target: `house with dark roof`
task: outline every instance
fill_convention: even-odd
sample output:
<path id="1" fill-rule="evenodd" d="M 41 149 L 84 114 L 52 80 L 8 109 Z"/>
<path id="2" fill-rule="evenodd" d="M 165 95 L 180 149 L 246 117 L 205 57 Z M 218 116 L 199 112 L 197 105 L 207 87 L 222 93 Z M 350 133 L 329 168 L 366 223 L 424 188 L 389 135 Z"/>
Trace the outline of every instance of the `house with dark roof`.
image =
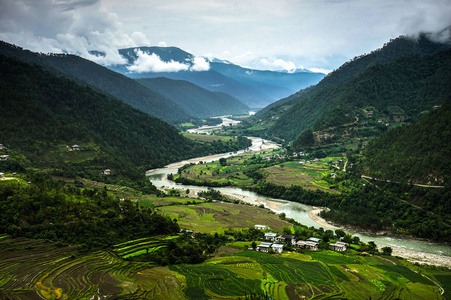
<path id="1" fill-rule="evenodd" d="M 276 238 L 276 241 L 284 243 L 282 242 L 291 242 L 291 244 L 295 244 L 296 242 L 295 236 L 293 235 L 280 235 L 280 236 Z"/>

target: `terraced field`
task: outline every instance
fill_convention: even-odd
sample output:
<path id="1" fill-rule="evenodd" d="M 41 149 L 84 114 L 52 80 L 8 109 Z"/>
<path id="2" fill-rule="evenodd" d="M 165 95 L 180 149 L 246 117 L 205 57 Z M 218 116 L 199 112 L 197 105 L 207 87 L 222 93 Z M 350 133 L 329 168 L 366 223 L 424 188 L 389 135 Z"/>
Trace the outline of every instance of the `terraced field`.
<path id="1" fill-rule="evenodd" d="M 155 251 L 163 247 L 166 247 L 169 241 L 173 240 L 178 238 L 178 236 L 161 236 L 156 236 L 134 240 L 119 244 L 113 246 L 113 251 L 123 258 L 125 258 L 142 255 L 148 253 Z"/>
<path id="2" fill-rule="evenodd" d="M 445 295 L 449 295 L 451 272 L 444 270 L 433 270 L 421 268 L 395 258 L 372 256 L 364 257 L 351 253 L 343 254 L 330 251 L 310 252 L 302 254 L 285 252 L 282 256 L 250 251 L 244 251 L 231 255 L 216 256 L 201 264 L 174 265 L 169 267 L 158 267 L 152 264 L 128 261 L 124 258 L 139 254 L 148 249 L 162 247 L 177 236 L 169 237 L 161 236 L 139 239 L 116 245 L 112 250 L 101 250 L 89 253 L 80 253 L 75 246 L 63 246 L 44 240 L 15 239 L 0 234 L 0 299 L 185 299 L 241 299 L 250 294 L 268 296 L 274 299 L 368 299 L 371 295 L 371 299 L 442 299 L 441 292 Z"/>

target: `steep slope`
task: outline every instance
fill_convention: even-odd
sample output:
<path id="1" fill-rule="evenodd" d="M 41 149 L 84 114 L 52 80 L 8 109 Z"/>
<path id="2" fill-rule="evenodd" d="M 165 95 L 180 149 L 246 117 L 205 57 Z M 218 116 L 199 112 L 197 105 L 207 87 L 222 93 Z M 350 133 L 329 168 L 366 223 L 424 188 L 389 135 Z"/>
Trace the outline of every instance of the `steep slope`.
<path id="1" fill-rule="evenodd" d="M 226 94 L 217 92 L 212 92 L 195 85 L 187 81 L 177 80 L 173 80 L 163 77 L 158 78 L 136 79 L 139 83 L 145 86 L 169 99 L 181 107 L 191 115 L 201 118 L 207 118 L 221 115 L 240 114 L 248 112 L 250 108 L 238 100 Z"/>
<path id="2" fill-rule="evenodd" d="M 451 98 L 441 106 L 430 112 L 412 124 L 392 129 L 372 141 L 365 149 L 362 163 L 364 167 L 363 172 L 366 174 L 379 179 L 387 179 L 393 181 L 435 185 L 445 185 L 450 183 L 451 175 Z"/>
<path id="3" fill-rule="evenodd" d="M 308 129 L 319 130 L 329 127 L 354 122 L 358 116 L 373 111 L 377 117 L 391 118 L 391 107 L 397 107 L 405 111 L 404 118 L 415 117 L 420 112 L 442 102 L 450 94 L 449 56 L 449 45 L 434 43 L 424 36 L 417 40 L 403 37 L 393 40 L 382 48 L 369 54 L 358 57 L 347 63 L 328 75 L 317 85 L 297 93 L 272 105 L 256 115 L 249 127 L 260 128 L 260 133 L 270 137 L 277 137 L 290 141 L 296 138 L 299 134 Z M 442 54 L 433 54 L 443 50 Z"/>
<path id="4" fill-rule="evenodd" d="M 111 168 L 116 172 L 142 176 L 144 170 L 193 156 L 205 155 L 215 150 L 207 145 L 196 143 L 185 138 L 173 127 L 167 123 L 131 107 L 121 101 L 65 78 L 56 76 L 36 65 L 32 66 L 0 55 L 0 141 L 9 148 L 24 154 L 31 161 L 32 165 L 41 168 L 73 168 L 80 176 L 89 175 L 88 177 L 97 176 L 103 168 Z M 86 149 L 79 154 L 70 153 L 68 146 L 78 144 Z M 142 166 L 141 170 L 136 168 Z"/>
<path id="5" fill-rule="evenodd" d="M 187 113 L 170 100 L 146 88 L 131 79 L 85 59 L 73 55 L 55 54 L 47 55 L 38 53 L 34 53 L 4 42 L 0 42 L 0 54 L 10 57 L 14 57 L 25 62 L 38 64 L 43 66 L 50 71 L 64 74 L 96 88 L 103 92 L 121 100 L 144 112 L 156 117 L 172 123 L 183 122 L 192 119 Z"/>

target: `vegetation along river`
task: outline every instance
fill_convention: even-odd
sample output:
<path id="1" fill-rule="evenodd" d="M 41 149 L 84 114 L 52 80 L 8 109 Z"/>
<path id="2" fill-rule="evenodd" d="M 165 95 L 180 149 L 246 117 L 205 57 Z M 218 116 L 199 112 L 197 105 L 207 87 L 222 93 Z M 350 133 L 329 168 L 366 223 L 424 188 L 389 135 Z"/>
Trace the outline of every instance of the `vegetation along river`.
<path id="1" fill-rule="evenodd" d="M 444 265 L 451 267 L 451 247 L 445 245 L 410 239 L 386 236 L 387 235 L 372 235 L 364 233 L 350 232 L 354 235 L 359 236 L 363 242 L 373 241 L 380 246 L 389 246 L 393 248 L 393 254 L 407 257 L 415 261 Z M 311 206 L 279 199 L 275 199 L 263 196 L 253 192 L 233 187 L 214 188 L 222 193 L 244 201 L 258 205 L 263 204 L 277 213 L 285 213 L 287 217 L 292 218 L 301 223 L 308 226 L 313 226 L 317 228 L 322 227 L 326 229 L 336 229 L 336 227 L 315 216 L 318 209 Z M 252 140 L 252 145 L 249 149 L 240 151 L 236 153 L 228 153 L 195 158 L 170 164 L 163 168 L 151 170 L 147 172 L 147 176 L 154 185 L 158 187 L 174 188 L 194 191 L 207 190 L 207 187 L 178 184 L 167 179 L 167 175 L 177 173 L 178 168 L 190 163 L 196 163 L 201 161 L 208 162 L 240 154 L 246 151 L 262 151 L 279 147 L 274 142 L 255 137 L 247 137 Z"/>

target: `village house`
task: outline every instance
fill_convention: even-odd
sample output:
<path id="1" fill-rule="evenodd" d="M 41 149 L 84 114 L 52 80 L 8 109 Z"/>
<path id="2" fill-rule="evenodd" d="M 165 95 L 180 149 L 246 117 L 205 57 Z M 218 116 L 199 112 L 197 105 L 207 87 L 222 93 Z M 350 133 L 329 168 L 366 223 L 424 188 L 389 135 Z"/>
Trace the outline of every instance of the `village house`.
<path id="1" fill-rule="evenodd" d="M 277 240 L 275 241 L 282 242 L 291 242 L 291 244 L 295 244 L 296 242 L 295 236 L 293 235 L 281 235 L 275 239 Z"/>
<path id="2" fill-rule="evenodd" d="M 321 239 L 319 238 L 313 237 L 311 237 L 307 239 L 307 241 L 311 241 L 317 243 L 319 243 Z"/>
<path id="3" fill-rule="evenodd" d="M 257 251 L 264 252 L 269 252 L 269 250 L 271 247 L 272 243 L 264 242 L 263 242 L 259 245 L 257 245 Z"/>
<path id="4" fill-rule="evenodd" d="M 298 248 L 305 249 L 314 250 L 318 250 L 318 244 L 317 242 L 307 241 L 299 240 L 296 244 Z"/>
<path id="5" fill-rule="evenodd" d="M 335 243 L 331 243 L 330 246 L 333 250 L 338 251 L 346 251 L 347 249 L 347 244 L 343 242 L 338 241 Z"/>
<path id="6" fill-rule="evenodd" d="M 0 150 L 7 149 L 3 144 L 0 144 Z"/>
<path id="7" fill-rule="evenodd" d="M 107 176 L 111 175 L 111 170 L 109 169 L 105 169 L 104 171 L 103 169 L 102 175 L 106 175 Z"/>
<path id="8" fill-rule="evenodd" d="M 0 160 L 2 161 L 6 161 L 9 157 L 9 155 L 0 155 Z"/>
<path id="9" fill-rule="evenodd" d="M 254 225 L 254 228 L 256 229 L 265 230 L 270 228 L 265 225 Z"/>
<path id="10" fill-rule="evenodd" d="M 336 173 L 332 173 L 330 174 L 331 178 L 336 178 Z"/>
<path id="11" fill-rule="evenodd" d="M 265 239 L 267 240 L 274 241 L 277 235 L 276 233 L 265 233 Z"/>
<path id="12" fill-rule="evenodd" d="M 271 248 L 273 249 L 275 253 L 282 253 L 283 251 L 283 245 L 281 244 L 272 244 Z"/>
<path id="13" fill-rule="evenodd" d="M 4 173 L 0 172 L 0 178 L 3 178 L 4 177 Z"/>
<path id="14" fill-rule="evenodd" d="M 82 151 L 83 149 L 82 147 L 76 144 L 75 144 L 71 146 L 71 150 L 74 151 Z"/>

